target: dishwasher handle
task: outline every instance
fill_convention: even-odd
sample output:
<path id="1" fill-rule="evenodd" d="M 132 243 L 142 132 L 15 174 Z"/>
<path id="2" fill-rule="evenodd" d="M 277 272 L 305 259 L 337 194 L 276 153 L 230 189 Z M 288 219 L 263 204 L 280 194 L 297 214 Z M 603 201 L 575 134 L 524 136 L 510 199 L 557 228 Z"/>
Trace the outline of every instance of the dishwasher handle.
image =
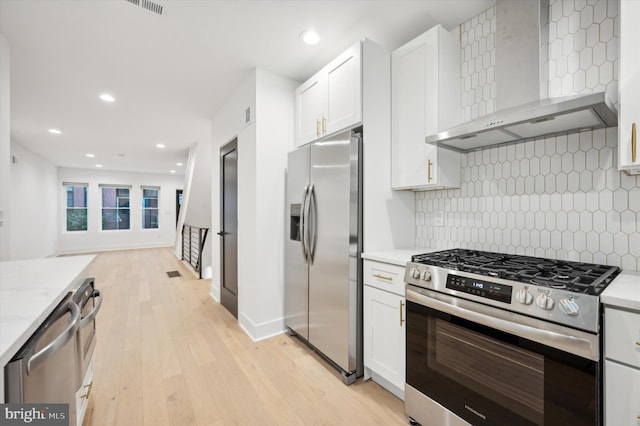
<path id="1" fill-rule="evenodd" d="M 96 304 L 89 314 L 88 314 L 80 320 L 79 328 L 83 328 L 94 320 L 97 314 L 101 307 L 102 302 L 102 298 L 100 290 L 95 289 L 92 293 L 90 297 L 98 300 Z"/>
<path id="2" fill-rule="evenodd" d="M 81 312 L 77 305 L 73 302 L 69 302 L 67 306 L 68 311 L 71 312 L 72 317 L 71 320 L 65 329 L 57 338 L 42 349 L 27 359 L 27 374 L 29 375 L 33 369 L 37 368 L 40 365 L 48 358 L 71 340 L 75 335 L 78 329 Z"/>

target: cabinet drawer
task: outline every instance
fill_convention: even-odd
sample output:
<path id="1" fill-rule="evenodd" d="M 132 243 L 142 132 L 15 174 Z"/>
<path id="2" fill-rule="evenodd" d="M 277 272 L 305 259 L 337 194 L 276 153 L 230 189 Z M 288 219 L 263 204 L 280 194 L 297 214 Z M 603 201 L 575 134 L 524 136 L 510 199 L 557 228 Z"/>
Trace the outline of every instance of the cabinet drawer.
<path id="1" fill-rule="evenodd" d="M 640 313 L 631 312 L 607 307 L 605 309 L 605 347 L 604 349 L 606 358 L 626 364 L 636 366 L 640 366 Z"/>
<path id="2" fill-rule="evenodd" d="M 364 284 L 403 296 L 405 295 L 405 291 L 404 274 L 405 268 L 401 266 L 374 261 L 366 260 L 363 262 Z"/>

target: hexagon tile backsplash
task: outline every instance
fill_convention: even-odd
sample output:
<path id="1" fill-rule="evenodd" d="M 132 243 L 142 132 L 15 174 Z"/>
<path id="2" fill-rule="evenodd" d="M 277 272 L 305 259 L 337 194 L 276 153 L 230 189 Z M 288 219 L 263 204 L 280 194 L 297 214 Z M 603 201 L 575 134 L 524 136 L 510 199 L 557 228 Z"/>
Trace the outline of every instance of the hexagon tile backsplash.
<path id="1" fill-rule="evenodd" d="M 625 270 L 640 271 L 640 176 L 628 176 L 617 170 L 617 128 L 609 128 L 523 142 L 462 154 L 461 189 L 416 192 L 416 246 L 446 249 L 458 247 L 621 266 Z M 434 226 L 431 221 L 437 212 L 443 212 L 445 226 Z"/>

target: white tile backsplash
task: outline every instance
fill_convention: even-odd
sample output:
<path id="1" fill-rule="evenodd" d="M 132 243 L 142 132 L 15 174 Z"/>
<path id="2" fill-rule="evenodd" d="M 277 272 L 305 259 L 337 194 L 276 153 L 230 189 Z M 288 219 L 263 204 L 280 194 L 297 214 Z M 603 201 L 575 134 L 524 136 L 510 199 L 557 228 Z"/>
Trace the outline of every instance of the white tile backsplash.
<path id="1" fill-rule="evenodd" d="M 459 189 L 416 192 L 416 246 L 447 248 L 460 247 L 614 265 L 629 270 L 640 271 L 640 176 L 629 176 L 618 171 L 614 160 L 617 156 L 617 128 L 610 128 L 534 140 L 462 154 L 461 185 Z M 443 215 L 443 226 L 434 226 L 431 219 L 440 211 Z"/>

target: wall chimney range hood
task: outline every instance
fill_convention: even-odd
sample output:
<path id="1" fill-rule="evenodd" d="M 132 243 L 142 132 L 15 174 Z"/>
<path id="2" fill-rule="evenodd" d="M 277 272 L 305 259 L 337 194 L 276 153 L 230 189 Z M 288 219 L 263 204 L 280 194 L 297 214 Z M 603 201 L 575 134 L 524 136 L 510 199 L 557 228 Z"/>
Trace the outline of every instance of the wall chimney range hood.
<path id="1" fill-rule="evenodd" d="M 466 152 L 498 144 L 534 138 L 607 127 L 617 126 L 617 112 L 604 92 L 570 96 L 539 99 L 540 87 L 540 74 L 545 75 L 541 67 L 540 52 L 548 47 L 548 34 L 543 34 L 541 30 L 548 21 L 548 0 L 528 1 L 497 0 L 496 4 L 495 65 L 496 97 L 496 112 L 427 137 L 425 142 L 461 152 Z"/>

